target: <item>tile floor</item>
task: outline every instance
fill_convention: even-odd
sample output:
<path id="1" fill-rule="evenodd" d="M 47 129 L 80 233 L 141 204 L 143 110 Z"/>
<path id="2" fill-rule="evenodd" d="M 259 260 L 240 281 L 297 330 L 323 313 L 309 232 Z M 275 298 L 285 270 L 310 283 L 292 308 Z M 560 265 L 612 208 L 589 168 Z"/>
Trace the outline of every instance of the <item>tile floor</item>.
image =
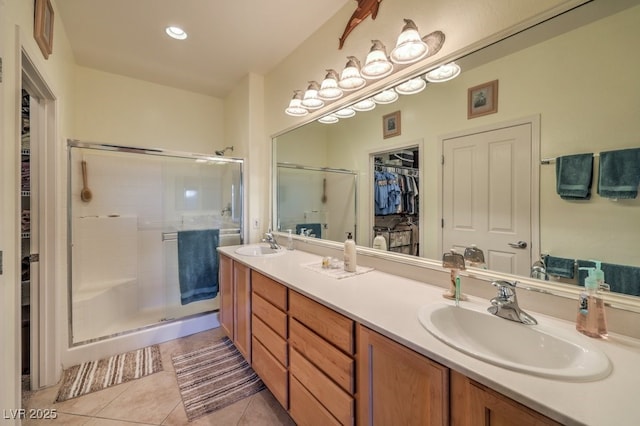
<path id="1" fill-rule="evenodd" d="M 163 367 L 163 371 L 145 377 L 60 403 L 53 403 L 57 395 L 58 385 L 32 393 L 26 403 L 25 409 L 56 409 L 58 417 L 54 420 L 25 420 L 21 424 L 41 426 L 48 424 L 71 425 L 184 425 L 200 426 L 205 425 L 296 425 L 267 389 L 250 397 L 188 423 L 173 369 L 172 356 L 198 349 L 223 336 L 222 330 L 218 328 L 160 344 Z"/>

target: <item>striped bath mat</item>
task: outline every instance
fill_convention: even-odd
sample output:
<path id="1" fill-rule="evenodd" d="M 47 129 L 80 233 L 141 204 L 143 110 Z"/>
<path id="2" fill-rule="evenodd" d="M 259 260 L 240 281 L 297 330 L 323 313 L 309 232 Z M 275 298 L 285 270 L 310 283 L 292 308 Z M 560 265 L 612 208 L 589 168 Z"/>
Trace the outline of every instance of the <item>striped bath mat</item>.
<path id="1" fill-rule="evenodd" d="M 60 402 L 119 384 L 161 371 L 162 365 L 160 351 L 158 345 L 154 345 L 145 348 L 124 353 L 96 361 L 87 362 L 71 367 L 63 372 L 63 380 L 55 402 Z"/>
<path id="2" fill-rule="evenodd" d="M 256 393 L 265 388 L 263 383 L 229 339 L 225 337 L 211 346 L 182 355 L 176 356 L 172 358 L 179 388 L 187 417 L 190 421 L 200 416 L 217 410 Z"/>

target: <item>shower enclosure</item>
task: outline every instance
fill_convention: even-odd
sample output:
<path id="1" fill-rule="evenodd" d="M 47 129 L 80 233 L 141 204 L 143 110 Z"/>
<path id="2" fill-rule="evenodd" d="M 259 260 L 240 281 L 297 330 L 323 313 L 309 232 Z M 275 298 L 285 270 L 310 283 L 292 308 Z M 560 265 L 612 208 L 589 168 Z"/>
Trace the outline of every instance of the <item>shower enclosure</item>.
<path id="1" fill-rule="evenodd" d="M 219 297 L 181 305 L 178 260 L 178 235 L 179 231 L 217 229 L 219 233 L 219 245 L 242 244 L 242 185 L 243 161 L 238 159 L 206 156 L 196 154 L 69 141 L 68 145 L 68 192 L 69 308 L 71 345 L 78 345 L 132 332 L 159 324 L 213 312 L 219 310 Z"/>

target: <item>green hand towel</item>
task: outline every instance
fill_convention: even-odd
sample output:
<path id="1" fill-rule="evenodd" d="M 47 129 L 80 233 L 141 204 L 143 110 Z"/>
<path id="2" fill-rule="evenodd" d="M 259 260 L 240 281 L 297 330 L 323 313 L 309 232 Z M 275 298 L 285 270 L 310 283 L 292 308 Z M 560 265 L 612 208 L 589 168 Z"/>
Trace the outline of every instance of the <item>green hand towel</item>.
<path id="1" fill-rule="evenodd" d="M 557 181 L 556 190 L 562 199 L 569 200 L 583 200 L 590 199 L 593 171 L 593 153 L 580 154 L 558 157 L 556 160 L 556 179 Z"/>
<path id="2" fill-rule="evenodd" d="M 603 197 L 607 198 L 624 199 L 632 199 L 637 197 L 640 180 L 640 148 L 633 148 L 621 150 L 602 152 L 600 154 L 600 162 L 598 182 L 598 194 Z"/>

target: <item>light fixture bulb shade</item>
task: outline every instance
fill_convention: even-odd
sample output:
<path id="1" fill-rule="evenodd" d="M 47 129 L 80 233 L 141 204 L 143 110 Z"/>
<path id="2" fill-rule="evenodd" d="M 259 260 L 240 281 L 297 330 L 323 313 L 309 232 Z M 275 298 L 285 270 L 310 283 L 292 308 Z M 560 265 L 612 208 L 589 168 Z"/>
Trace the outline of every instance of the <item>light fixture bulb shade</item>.
<path id="1" fill-rule="evenodd" d="M 390 74 L 393 70 L 393 65 L 389 60 L 386 53 L 386 48 L 380 40 L 372 40 L 372 46 L 366 58 L 365 63 L 361 70 L 361 75 L 367 79 L 376 79 L 384 77 Z"/>
<path id="2" fill-rule="evenodd" d="M 322 117 L 319 119 L 317 121 L 324 124 L 333 124 L 338 122 L 339 120 L 340 119 L 333 114 L 329 114 L 329 115 Z"/>
<path id="3" fill-rule="evenodd" d="M 284 110 L 287 115 L 298 117 L 304 116 L 308 114 L 308 110 L 302 106 L 301 102 L 302 100 L 303 94 L 301 90 L 295 90 L 294 95 L 290 102 L 288 107 Z"/>
<path id="4" fill-rule="evenodd" d="M 340 80 L 338 84 L 341 89 L 348 91 L 356 90 L 365 86 L 367 81 L 361 76 L 360 71 L 361 66 L 359 60 L 355 57 L 349 55 L 348 60 L 346 65 L 341 74 Z"/>
<path id="5" fill-rule="evenodd" d="M 356 111 L 363 112 L 372 110 L 376 107 L 376 103 L 370 98 L 369 98 L 362 100 L 352 105 L 350 107 Z"/>
<path id="6" fill-rule="evenodd" d="M 302 106 L 309 109 L 316 109 L 320 108 L 324 105 L 324 101 L 318 97 L 318 92 L 320 88 L 319 84 L 315 81 L 310 81 L 306 91 L 301 102 Z"/>
<path id="7" fill-rule="evenodd" d="M 395 90 L 391 89 L 387 89 L 379 93 L 371 98 L 378 104 L 389 104 L 394 102 L 399 98 L 398 94 Z"/>
<path id="8" fill-rule="evenodd" d="M 427 44 L 420 37 L 417 27 L 413 21 L 409 19 L 404 19 L 405 25 L 397 40 L 396 46 L 392 51 L 390 57 L 391 61 L 398 64 L 407 64 L 415 62 L 423 58 L 427 55 L 429 49 Z"/>
<path id="9" fill-rule="evenodd" d="M 430 82 L 436 83 L 443 82 L 451 80 L 456 77 L 460 74 L 461 70 L 460 66 L 453 62 L 451 63 L 443 65 L 429 72 L 425 75 L 425 79 Z"/>
<path id="10" fill-rule="evenodd" d="M 338 85 L 339 76 L 335 70 L 329 69 L 324 79 L 321 84 L 320 89 L 318 92 L 318 96 L 324 100 L 334 100 L 339 98 L 343 96 L 343 92 Z"/>
<path id="11" fill-rule="evenodd" d="M 419 77 L 416 77 L 398 85 L 395 88 L 396 92 L 403 95 L 409 95 L 418 93 L 425 89 L 427 84 L 425 80 Z"/>
<path id="12" fill-rule="evenodd" d="M 165 30 L 166 34 L 175 39 L 179 40 L 183 40 L 187 38 L 187 34 L 182 28 L 175 26 L 167 26 Z"/>
<path id="13" fill-rule="evenodd" d="M 335 112 L 334 115 L 339 118 L 349 118 L 355 116 L 356 114 L 355 110 L 349 107 L 346 107 Z"/>

